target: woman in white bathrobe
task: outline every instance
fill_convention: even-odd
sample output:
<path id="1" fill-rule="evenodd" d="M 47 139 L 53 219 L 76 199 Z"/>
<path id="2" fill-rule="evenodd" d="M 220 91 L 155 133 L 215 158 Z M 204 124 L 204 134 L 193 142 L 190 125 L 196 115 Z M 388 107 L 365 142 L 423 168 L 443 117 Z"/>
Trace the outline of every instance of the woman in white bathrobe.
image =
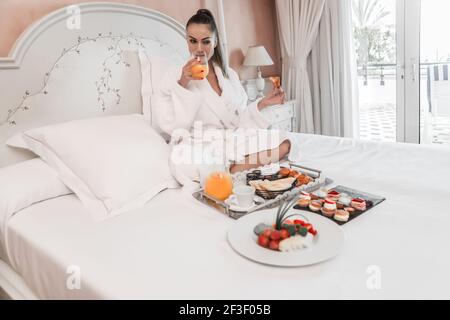
<path id="1" fill-rule="evenodd" d="M 161 129 L 171 136 L 172 151 L 171 162 L 175 177 L 183 184 L 200 180 L 201 170 L 209 165 L 222 167 L 232 173 L 246 170 L 279 161 L 288 155 L 291 145 L 283 133 L 276 130 L 267 130 L 270 124 L 260 111 L 269 106 L 284 103 L 285 95 L 281 88 L 274 88 L 272 92 L 265 97 L 247 105 L 248 98 L 235 71 L 225 67 L 220 45 L 219 36 L 214 18 L 209 10 L 201 9 L 187 23 L 187 41 L 190 53 L 195 57 L 202 54 L 207 56 L 209 63 L 209 72 L 206 78 L 199 80 L 193 78 L 192 67 L 199 62 L 194 58 L 187 62 L 183 68 L 169 72 L 163 79 L 158 92 L 152 97 L 152 101 L 156 106 L 155 111 L 158 124 Z"/>

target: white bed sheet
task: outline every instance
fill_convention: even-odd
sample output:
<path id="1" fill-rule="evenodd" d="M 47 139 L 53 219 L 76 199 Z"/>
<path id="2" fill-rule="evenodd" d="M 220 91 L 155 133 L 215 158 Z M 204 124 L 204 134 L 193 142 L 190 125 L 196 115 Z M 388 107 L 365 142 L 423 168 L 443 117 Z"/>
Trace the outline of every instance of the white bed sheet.
<path id="1" fill-rule="evenodd" d="M 98 224 L 91 221 L 88 214 L 76 197 L 70 195 L 38 203 L 16 214 L 9 222 L 9 245 L 12 265 L 40 298 L 61 298 L 214 299 L 341 299 L 450 298 L 450 231 L 450 209 L 447 203 L 450 193 L 450 148 L 366 142 L 299 134 L 294 137 L 300 143 L 304 165 L 322 169 L 325 175 L 334 179 L 337 183 L 387 197 L 387 201 L 343 227 L 347 238 L 343 252 L 333 260 L 314 266 L 286 269 L 260 265 L 243 258 L 231 249 L 226 240 L 226 232 L 234 221 L 192 199 L 182 196 L 180 190 L 168 190 L 157 196 L 145 207 Z M 67 268 L 72 265 L 80 266 L 81 275 L 81 290 L 68 290 L 65 285 L 68 278 Z M 367 285 L 370 277 L 369 266 L 378 266 L 380 273 L 380 290 L 371 290 Z"/>

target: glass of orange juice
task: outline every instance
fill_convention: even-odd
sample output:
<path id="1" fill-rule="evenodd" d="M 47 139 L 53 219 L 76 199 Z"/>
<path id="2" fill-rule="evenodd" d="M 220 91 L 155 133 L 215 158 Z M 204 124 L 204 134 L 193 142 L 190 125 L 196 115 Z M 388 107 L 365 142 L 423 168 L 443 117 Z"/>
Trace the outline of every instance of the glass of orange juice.
<path id="1" fill-rule="evenodd" d="M 231 175 L 226 172 L 222 171 L 218 171 L 210 173 L 206 178 L 204 185 L 204 192 L 211 197 L 221 201 L 228 199 L 233 192 L 233 183 Z"/>
<path id="2" fill-rule="evenodd" d="M 206 78 L 209 72 L 208 58 L 205 52 L 200 53 L 202 54 L 197 54 L 196 57 L 198 63 L 193 66 L 192 69 L 192 77 L 196 80 L 202 80 Z"/>

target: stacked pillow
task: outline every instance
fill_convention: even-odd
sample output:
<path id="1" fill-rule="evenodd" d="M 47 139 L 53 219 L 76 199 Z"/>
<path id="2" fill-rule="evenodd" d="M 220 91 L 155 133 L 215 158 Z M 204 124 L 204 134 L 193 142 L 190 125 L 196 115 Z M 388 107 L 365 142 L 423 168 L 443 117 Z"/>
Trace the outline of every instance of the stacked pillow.
<path id="1" fill-rule="evenodd" d="M 102 220 L 142 206 L 160 192 L 168 188 L 177 188 L 178 184 L 172 176 L 169 166 L 169 147 L 162 137 L 148 124 L 143 115 L 133 114 L 127 115 L 102 117 L 73 121 L 29 130 L 14 136 L 7 141 L 8 145 L 15 147 L 29 149 L 39 156 L 52 168 L 56 171 L 61 181 L 78 196 L 96 220 Z"/>

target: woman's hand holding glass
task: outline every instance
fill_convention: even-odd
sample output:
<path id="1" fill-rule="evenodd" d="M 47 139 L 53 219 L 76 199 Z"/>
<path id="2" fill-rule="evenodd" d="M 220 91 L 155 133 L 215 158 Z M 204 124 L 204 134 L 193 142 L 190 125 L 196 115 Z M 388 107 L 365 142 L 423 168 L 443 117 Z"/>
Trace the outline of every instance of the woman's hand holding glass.
<path id="1" fill-rule="evenodd" d="M 280 87 L 279 88 L 275 87 L 274 87 L 272 91 L 262 99 L 260 101 L 258 104 L 258 109 L 261 110 L 265 108 L 270 106 L 284 104 L 285 102 L 285 94 L 284 90 Z"/>
<path id="2" fill-rule="evenodd" d="M 186 89 L 190 81 L 195 80 L 201 80 L 205 79 L 209 72 L 208 59 L 205 53 L 201 53 L 203 54 L 198 55 L 187 62 L 183 68 L 181 77 L 178 83 Z"/>

